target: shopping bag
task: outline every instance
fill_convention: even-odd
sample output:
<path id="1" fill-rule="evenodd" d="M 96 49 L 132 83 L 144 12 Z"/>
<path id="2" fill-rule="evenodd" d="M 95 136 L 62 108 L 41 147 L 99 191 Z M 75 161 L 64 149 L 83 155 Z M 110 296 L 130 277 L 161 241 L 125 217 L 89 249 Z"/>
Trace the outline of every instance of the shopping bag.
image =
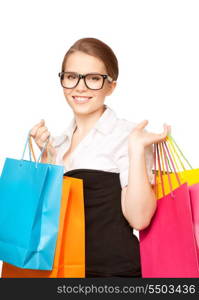
<path id="1" fill-rule="evenodd" d="M 61 197 L 63 174 L 63 166 L 40 163 L 40 159 L 47 144 L 48 140 L 43 148 L 37 162 L 31 160 L 31 153 L 29 148 L 30 160 L 24 160 L 24 157 L 30 137 L 29 133 L 23 152 L 22 158 L 19 160 L 11 158 L 6 158 L 3 168 L 0 180 L 0 260 L 7 262 L 21 268 L 51 270 L 53 265 L 56 243 L 57 239 Z"/>
<path id="2" fill-rule="evenodd" d="M 194 232 L 196 240 L 197 245 L 198 257 L 199 255 L 199 183 L 195 184 L 194 184 L 189 187 L 189 191 L 191 202 L 192 217 L 193 219 Z"/>
<path id="3" fill-rule="evenodd" d="M 172 184 L 171 175 L 168 169 L 168 157 L 166 157 L 166 149 L 165 142 L 161 143 L 167 170 L 167 175 L 170 188 L 170 192 L 165 194 L 165 190 L 162 172 L 160 172 L 160 177 L 163 197 L 158 198 L 156 211 L 149 226 L 145 229 L 139 232 L 140 244 L 140 253 L 141 259 L 142 277 L 154 277 L 158 278 L 169 277 L 185 277 L 199 277 L 198 255 L 196 241 L 194 231 L 190 198 L 189 189 L 187 182 L 181 183 L 179 175 L 175 172 L 175 167 L 173 164 L 174 174 L 178 183 L 178 187 L 174 189 Z M 155 144 L 155 156 L 157 153 L 158 159 L 159 170 L 162 171 L 160 165 L 160 159 L 158 147 L 159 144 Z M 156 171 L 156 156 L 154 161 Z"/>
<path id="4" fill-rule="evenodd" d="M 187 182 L 188 185 L 191 204 L 192 217 L 193 219 L 194 232 L 197 244 L 197 249 L 199 252 L 199 190 L 199 169 L 194 169 L 172 136 L 169 134 L 167 137 L 165 145 L 166 146 L 168 155 L 173 164 L 179 177 L 182 182 Z M 163 193 L 160 182 L 161 180 L 161 175 L 164 183 L 164 194 L 169 194 L 169 184 L 168 177 L 165 172 L 165 167 L 163 163 L 162 154 L 162 148 L 160 144 L 160 161 L 161 169 L 163 169 L 163 174 L 158 173 L 157 180 L 158 184 L 157 185 L 157 199 L 161 198 Z M 173 186 L 176 187 L 178 185 L 175 174 L 174 169 L 170 167 L 171 172 L 170 173 L 171 181 Z M 186 162 L 187 166 L 186 168 L 184 164 Z"/>
<path id="5" fill-rule="evenodd" d="M 84 209 L 83 186 L 83 180 L 71 177 L 63 176 L 62 195 L 58 237 L 56 246 L 55 257 L 52 271 L 40 270 L 34 270 L 19 268 L 7 263 L 3 263 L 2 272 L 2 278 L 28 278 L 26 277 L 32 278 L 36 277 L 40 278 L 44 277 L 49 278 L 85 278 L 85 222 Z"/>
<path id="6" fill-rule="evenodd" d="M 166 143 L 168 148 L 167 149 L 169 155 L 174 162 L 175 160 L 176 169 L 180 175 L 182 179 L 188 183 L 189 188 L 189 192 L 191 204 L 192 217 L 193 221 L 194 231 L 195 236 L 197 245 L 197 250 L 199 253 L 199 169 L 193 169 L 193 168 L 188 160 L 185 156 L 180 148 L 177 144 L 173 137 L 169 135 Z M 184 164 L 185 161 L 190 169 L 191 170 L 187 170 Z M 183 170 L 184 171 L 180 171 L 180 169 L 179 164 Z"/>
<path id="7" fill-rule="evenodd" d="M 177 174 L 180 179 L 181 183 L 183 183 L 187 182 L 189 186 L 193 185 L 194 184 L 199 183 L 199 168 L 195 169 L 193 168 L 188 160 L 183 153 L 179 146 L 171 135 L 169 134 L 167 137 L 165 145 L 167 149 L 168 155 L 168 156 L 172 157 L 173 162 L 176 169 Z M 159 171 L 156 177 L 156 188 L 157 186 L 156 193 L 157 199 L 160 199 L 163 195 L 163 191 L 161 187 L 161 175 L 164 182 L 164 191 L 165 195 L 169 194 L 170 190 L 168 178 L 165 171 L 165 166 L 162 157 L 163 157 L 162 152 L 162 148 L 161 144 L 159 144 L 160 156 L 160 164 L 162 167 L 161 173 L 159 169 Z M 170 168 L 170 178 L 174 189 L 179 186 L 179 184 L 177 180 L 173 169 L 170 165 L 168 159 L 168 164 Z M 183 162 L 183 161 L 186 162 L 187 166 L 186 168 Z M 191 169 L 186 169 L 189 168 Z"/>

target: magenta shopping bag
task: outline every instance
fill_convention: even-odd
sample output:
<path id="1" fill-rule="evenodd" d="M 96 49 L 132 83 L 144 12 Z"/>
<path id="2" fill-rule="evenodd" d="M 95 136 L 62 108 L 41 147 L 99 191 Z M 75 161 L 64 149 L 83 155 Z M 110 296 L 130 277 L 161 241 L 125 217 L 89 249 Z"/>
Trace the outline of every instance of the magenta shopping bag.
<path id="1" fill-rule="evenodd" d="M 191 201 L 191 205 L 192 217 L 193 221 L 194 231 L 197 247 L 198 255 L 199 253 L 199 183 L 189 186 L 189 193 Z"/>
<path id="2" fill-rule="evenodd" d="M 158 278 L 169 277 L 185 278 L 190 277 L 199 277 L 198 257 L 193 225 L 192 219 L 192 215 L 188 185 L 185 183 L 173 191 L 174 199 L 170 194 L 158 200 L 157 209 L 155 214 L 151 222 L 150 226 L 140 232 L 140 250 L 142 270 L 142 277 L 154 277 Z"/>
<path id="3" fill-rule="evenodd" d="M 168 194 L 157 200 L 157 208 L 149 226 L 145 229 L 139 232 L 140 242 L 140 250 L 142 273 L 142 277 L 149 277 L 162 278 L 168 277 L 172 278 L 176 277 L 178 278 L 199 277 L 198 253 L 194 228 L 197 223 L 193 217 L 198 205 L 197 201 L 198 197 L 198 184 L 195 188 L 189 187 L 187 183 L 179 184 L 179 187 L 173 190 L 169 174 L 166 153 L 163 142 L 162 144 L 163 152 L 165 156 L 165 164 L 167 167 L 167 173 L 171 189 L 171 193 Z M 156 145 L 157 153 L 159 155 L 158 149 L 158 145 Z M 173 165 L 174 171 L 176 167 Z M 159 157 L 158 158 L 158 162 L 160 163 Z M 164 190 L 163 185 L 161 190 Z M 199 215 L 197 212 L 197 218 Z M 161 169 L 159 164 L 159 169 Z"/>

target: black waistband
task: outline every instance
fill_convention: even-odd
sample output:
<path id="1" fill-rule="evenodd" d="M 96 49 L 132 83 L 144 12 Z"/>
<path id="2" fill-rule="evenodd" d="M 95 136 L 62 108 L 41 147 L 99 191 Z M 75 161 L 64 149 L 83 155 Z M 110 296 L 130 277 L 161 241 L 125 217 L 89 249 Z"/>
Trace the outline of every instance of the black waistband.
<path id="1" fill-rule="evenodd" d="M 97 169 L 93 169 L 79 168 L 80 169 L 76 169 L 70 170 L 64 173 L 64 176 L 74 175 L 80 173 L 92 173 L 105 175 L 110 176 L 119 175 L 119 173 L 115 172 L 105 171 Z"/>

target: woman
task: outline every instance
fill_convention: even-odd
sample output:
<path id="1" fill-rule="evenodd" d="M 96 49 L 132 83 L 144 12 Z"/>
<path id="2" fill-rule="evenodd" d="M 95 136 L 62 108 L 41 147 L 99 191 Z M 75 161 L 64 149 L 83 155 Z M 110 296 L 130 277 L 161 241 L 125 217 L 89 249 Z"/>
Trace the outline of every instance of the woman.
<path id="1" fill-rule="evenodd" d="M 141 230 L 148 226 L 156 208 L 156 200 L 152 185 L 152 170 L 153 161 L 152 144 L 165 140 L 171 126 L 164 125 L 164 131 L 160 134 L 152 133 L 144 130 L 149 121 L 145 120 L 138 124 L 133 123 L 124 119 L 119 119 L 111 108 L 104 104 L 107 96 L 111 95 L 116 87 L 118 75 L 118 64 L 117 59 L 111 48 L 100 40 L 92 38 L 84 38 L 79 40 L 67 51 L 62 64 L 62 69 L 59 75 L 65 98 L 74 113 L 74 118 L 65 132 L 60 137 L 51 137 L 47 149 L 42 158 L 42 162 L 47 162 L 47 157 L 49 152 L 53 163 L 65 165 L 65 175 L 83 179 L 84 184 L 86 239 L 86 277 L 141 277 L 141 273 L 139 249 L 139 242 L 132 229 Z M 32 128 L 31 135 L 41 150 L 50 133 L 43 120 Z"/>

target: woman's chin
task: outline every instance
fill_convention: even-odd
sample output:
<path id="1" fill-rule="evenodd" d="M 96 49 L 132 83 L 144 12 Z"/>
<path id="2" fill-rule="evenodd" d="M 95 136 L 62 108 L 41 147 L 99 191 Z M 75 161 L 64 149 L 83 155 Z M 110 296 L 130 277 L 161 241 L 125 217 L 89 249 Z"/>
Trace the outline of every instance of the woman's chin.
<path id="1" fill-rule="evenodd" d="M 76 104 L 71 105 L 72 108 L 74 113 L 79 114 L 87 114 L 93 112 L 94 108 L 91 104 L 90 106 L 88 102 L 87 104 L 82 105 Z"/>
<path id="2" fill-rule="evenodd" d="M 91 113 L 95 112 L 95 111 L 103 108 L 104 107 L 104 103 L 99 102 L 98 104 L 96 101 L 90 101 L 86 103 L 77 103 L 70 99 L 71 100 L 67 100 L 68 105 L 70 106 L 73 111 L 74 114 L 82 114 L 82 115 Z"/>

